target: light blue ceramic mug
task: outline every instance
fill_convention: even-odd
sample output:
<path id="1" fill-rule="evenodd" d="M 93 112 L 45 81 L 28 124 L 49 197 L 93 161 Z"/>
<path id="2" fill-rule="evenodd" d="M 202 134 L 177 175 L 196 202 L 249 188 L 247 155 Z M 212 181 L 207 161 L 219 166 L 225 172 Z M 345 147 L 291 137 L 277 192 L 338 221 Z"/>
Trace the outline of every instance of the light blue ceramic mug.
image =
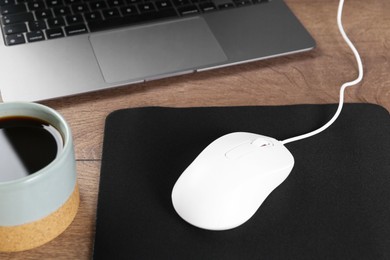
<path id="1" fill-rule="evenodd" d="M 13 102 L 11 103 L 0 103 L 0 120 L 5 120 L 12 117 L 34 118 L 46 122 L 55 128 L 61 134 L 63 147 L 53 160 L 41 169 L 26 176 L 10 180 L 0 179 L 0 251 L 21 251 L 37 247 L 55 238 L 67 228 L 73 220 L 77 212 L 79 201 L 73 142 L 70 128 L 62 116 L 57 112 L 49 107 L 34 103 Z M 3 169 L 0 175 L 12 174 Z M 0 157 L 2 148 L 0 146 Z M 3 159 L 5 158 L 3 148 Z M 2 163 L 7 163 L 4 159 Z"/>

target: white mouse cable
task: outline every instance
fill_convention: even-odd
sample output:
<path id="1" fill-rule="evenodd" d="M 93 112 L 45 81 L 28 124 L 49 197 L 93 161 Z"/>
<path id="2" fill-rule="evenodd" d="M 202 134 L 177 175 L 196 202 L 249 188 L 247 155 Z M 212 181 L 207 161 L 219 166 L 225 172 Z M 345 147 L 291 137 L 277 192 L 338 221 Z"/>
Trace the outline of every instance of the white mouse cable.
<path id="1" fill-rule="evenodd" d="M 353 52 L 355 56 L 358 66 L 359 75 L 355 80 L 345 83 L 341 86 L 339 104 L 336 112 L 334 116 L 324 125 L 318 129 L 308 133 L 280 141 L 282 144 L 286 144 L 292 142 L 304 139 L 315 135 L 323 131 L 333 124 L 340 114 L 343 106 L 344 98 L 344 93 L 346 88 L 357 84 L 362 81 L 363 75 L 363 67 L 361 59 L 359 54 L 355 47 L 346 34 L 343 27 L 341 19 L 342 19 L 342 11 L 344 3 L 344 0 L 340 0 L 338 10 L 337 18 L 337 22 L 339 30 L 345 41 Z"/>

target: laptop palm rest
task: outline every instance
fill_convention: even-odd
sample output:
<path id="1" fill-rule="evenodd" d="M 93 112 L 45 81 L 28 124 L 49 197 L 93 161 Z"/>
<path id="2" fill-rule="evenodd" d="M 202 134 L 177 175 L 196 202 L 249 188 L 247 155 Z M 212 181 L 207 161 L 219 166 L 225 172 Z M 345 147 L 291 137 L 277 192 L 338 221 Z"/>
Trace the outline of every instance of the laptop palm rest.
<path id="1" fill-rule="evenodd" d="M 195 70 L 199 68 L 210 66 L 226 61 L 227 58 L 222 49 L 210 30 L 203 18 L 195 17 L 188 19 L 159 24 L 148 25 L 90 35 L 90 40 L 96 57 L 103 75 L 106 82 L 111 83 L 118 82 L 153 79 Z"/>

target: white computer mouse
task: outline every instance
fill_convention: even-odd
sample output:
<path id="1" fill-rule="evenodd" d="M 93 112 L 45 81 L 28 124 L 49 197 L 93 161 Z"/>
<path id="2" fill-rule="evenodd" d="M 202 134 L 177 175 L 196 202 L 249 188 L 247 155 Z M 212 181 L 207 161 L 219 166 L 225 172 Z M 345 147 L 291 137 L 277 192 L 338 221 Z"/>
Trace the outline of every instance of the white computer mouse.
<path id="1" fill-rule="evenodd" d="M 179 216 L 189 223 L 197 227 L 210 230 L 226 230 L 240 226 L 252 217 L 270 193 L 285 180 L 293 168 L 294 162 L 293 156 L 281 142 L 273 138 L 256 134 L 243 132 L 237 132 L 222 136 L 207 146 L 179 177 L 172 190 L 172 203 Z"/>

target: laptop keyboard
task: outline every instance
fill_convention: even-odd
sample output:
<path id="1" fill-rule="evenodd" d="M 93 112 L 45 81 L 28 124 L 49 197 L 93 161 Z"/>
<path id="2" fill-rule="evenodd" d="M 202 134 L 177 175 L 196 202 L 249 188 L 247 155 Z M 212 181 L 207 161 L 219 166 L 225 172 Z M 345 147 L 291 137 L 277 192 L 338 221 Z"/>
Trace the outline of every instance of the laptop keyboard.
<path id="1" fill-rule="evenodd" d="M 34 0 L 0 0 L 0 22 L 2 29 L 5 44 L 9 46 L 71 36 L 140 23 L 169 18 L 177 18 L 236 7 L 267 2 L 271 0 L 230 0 L 217 3 L 216 0 Z"/>

